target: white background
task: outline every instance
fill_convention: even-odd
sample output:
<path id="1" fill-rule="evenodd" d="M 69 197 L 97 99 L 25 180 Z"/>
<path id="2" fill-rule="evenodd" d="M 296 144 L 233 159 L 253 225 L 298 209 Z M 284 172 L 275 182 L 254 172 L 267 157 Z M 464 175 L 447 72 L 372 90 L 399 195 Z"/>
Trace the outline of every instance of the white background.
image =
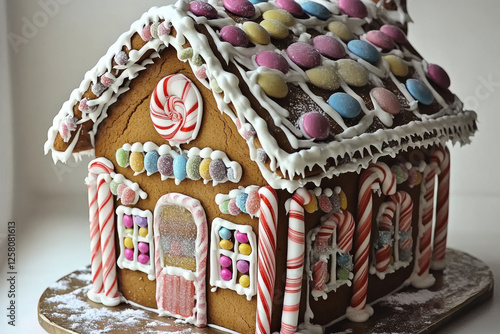
<path id="1" fill-rule="evenodd" d="M 0 217 L 0 262 L 1 266 L 0 301 L 0 333 L 45 333 L 37 322 L 37 302 L 44 289 L 61 277 L 89 263 L 88 226 L 86 188 L 83 182 L 88 161 L 68 166 L 54 166 L 49 156 L 43 156 L 43 144 L 53 117 L 74 88 L 78 86 L 85 72 L 90 69 L 122 32 L 152 5 L 164 5 L 170 1 L 148 0 L 135 1 L 111 0 L 57 0 L 58 7 L 44 8 L 43 3 L 54 2 L 49 0 L 31 1 L 0 0 L 0 171 L 1 178 Z M 500 221 L 498 211 L 500 207 L 499 145 L 500 105 L 500 46 L 498 42 L 500 2 L 495 0 L 409 0 L 409 9 L 414 22 L 410 27 L 410 40 L 429 62 L 442 65 L 453 79 L 451 89 L 470 107 L 474 108 L 479 116 L 479 131 L 469 146 L 452 148 L 452 168 L 449 246 L 466 251 L 482 259 L 493 269 L 496 277 L 500 277 Z M 7 305 L 5 277 L 5 224 L 10 219 L 17 221 L 17 303 L 18 309 L 17 326 L 14 330 L 6 325 L 5 309 Z M 500 303 L 494 299 L 484 304 L 444 329 L 441 333 L 496 333 Z M 8 33 L 26 37 L 17 50 L 5 40 Z M 27 30 L 27 22 L 39 24 L 35 30 Z M 50 16 L 46 21 L 42 12 L 49 12 Z"/>

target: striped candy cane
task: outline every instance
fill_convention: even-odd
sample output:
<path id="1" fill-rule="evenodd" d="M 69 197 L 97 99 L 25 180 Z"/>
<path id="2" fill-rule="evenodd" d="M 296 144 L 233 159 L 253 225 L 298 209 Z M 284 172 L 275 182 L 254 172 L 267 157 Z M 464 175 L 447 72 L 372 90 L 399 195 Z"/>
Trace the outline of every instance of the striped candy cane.
<path id="1" fill-rule="evenodd" d="M 271 334 L 271 317 L 273 297 L 275 283 L 276 263 L 276 245 L 277 241 L 276 237 L 277 223 L 278 201 L 276 192 L 271 187 L 267 186 L 259 189 L 260 201 L 259 230 L 258 265 L 258 280 L 257 303 L 256 326 L 256 333 L 261 334 Z"/>
<path id="2" fill-rule="evenodd" d="M 302 279 L 304 263 L 305 247 L 305 234 L 304 211 L 304 205 L 307 205 L 311 200 L 312 196 L 310 192 L 303 188 L 297 190 L 293 196 L 290 204 L 288 237 L 287 250 L 287 260 L 286 283 L 284 297 L 281 328 L 280 334 L 292 334 L 296 332 L 298 320 L 302 283 Z"/>

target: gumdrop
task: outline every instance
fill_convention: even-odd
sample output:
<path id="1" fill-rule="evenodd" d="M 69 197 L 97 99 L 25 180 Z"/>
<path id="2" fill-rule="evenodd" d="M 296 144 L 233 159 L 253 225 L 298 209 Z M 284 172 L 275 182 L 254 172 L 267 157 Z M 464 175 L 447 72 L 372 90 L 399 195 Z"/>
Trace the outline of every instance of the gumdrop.
<path id="1" fill-rule="evenodd" d="M 199 180 L 201 177 L 199 169 L 201 163 L 203 159 L 199 156 L 191 156 L 187 161 L 186 167 L 187 177 L 192 180 Z"/>
<path id="2" fill-rule="evenodd" d="M 117 195 L 118 185 L 119 184 L 115 182 L 117 181 L 112 180 L 110 183 L 110 190 L 113 195 Z"/>
<path id="3" fill-rule="evenodd" d="M 226 167 L 224 163 L 221 159 L 215 159 L 210 162 L 209 167 L 209 171 L 211 178 L 215 181 L 216 181 L 220 182 L 226 179 L 227 173 Z"/>
<path id="4" fill-rule="evenodd" d="M 247 213 L 246 208 L 246 202 L 248 198 L 248 194 L 244 193 L 241 193 L 237 195 L 236 200 L 236 204 L 237 206 L 242 212 Z"/>
<path id="5" fill-rule="evenodd" d="M 247 199 L 246 200 L 246 212 L 249 214 L 254 215 L 258 213 L 260 209 L 260 197 L 258 191 L 253 191 L 251 192 L 250 192 Z"/>
<path id="6" fill-rule="evenodd" d="M 333 212 L 337 212 L 341 211 L 341 200 L 339 195 L 335 193 L 333 193 L 333 194 L 330 198 L 330 200 L 332 204 L 332 210 Z"/>
<path id="7" fill-rule="evenodd" d="M 228 200 L 224 200 L 219 206 L 220 211 L 224 214 L 230 214 L 229 212 L 229 208 L 228 208 L 230 199 L 226 199 Z"/>
<path id="8" fill-rule="evenodd" d="M 236 203 L 236 198 L 235 200 L 234 198 L 230 200 L 228 206 L 229 213 L 234 216 L 240 215 L 241 211 L 238 207 Z"/>
<path id="9" fill-rule="evenodd" d="M 323 212 L 328 213 L 332 211 L 332 204 L 328 197 L 325 195 L 323 194 L 319 196 L 319 207 Z"/>
<path id="10" fill-rule="evenodd" d="M 157 163 L 158 169 L 161 175 L 166 176 L 168 176 L 172 175 L 173 171 L 173 161 L 174 159 L 170 156 L 168 155 L 164 155 L 159 158 Z"/>
<path id="11" fill-rule="evenodd" d="M 125 65 L 128 63 L 129 59 L 129 58 L 126 52 L 122 51 L 121 51 L 117 53 L 114 58 L 115 62 L 119 65 Z"/>
<path id="12" fill-rule="evenodd" d="M 211 180 L 211 177 L 209 171 L 209 167 L 212 159 L 206 158 L 201 162 L 199 169 L 201 177 L 205 180 Z"/>
<path id="13" fill-rule="evenodd" d="M 119 148 L 116 152 L 116 160 L 119 166 L 122 167 L 127 167 L 129 164 L 129 156 L 128 152 L 123 149 L 124 148 Z"/>
<path id="14" fill-rule="evenodd" d="M 145 167 L 146 171 L 150 174 L 155 174 L 158 170 L 158 161 L 160 156 L 159 156 L 158 152 L 154 151 L 151 151 L 146 153 L 144 160 Z"/>
<path id="15" fill-rule="evenodd" d="M 130 205 L 134 203 L 136 194 L 131 188 L 127 187 L 123 190 L 121 197 L 121 201 L 123 205 Z"/>
<path id="16" fill-rule="evenodd" d="M 350 271 L 344 268 L 341 268 L 337 270 L 337 279 L 340 280 L 348 280 Z"/>

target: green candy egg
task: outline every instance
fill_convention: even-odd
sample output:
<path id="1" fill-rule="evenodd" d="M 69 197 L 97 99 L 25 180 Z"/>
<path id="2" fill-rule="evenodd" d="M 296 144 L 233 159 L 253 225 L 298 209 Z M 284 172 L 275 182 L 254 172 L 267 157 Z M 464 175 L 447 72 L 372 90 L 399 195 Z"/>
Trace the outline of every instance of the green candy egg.
<path id="1" fill-rule="evenodd" d="M 225 214 L 230 214 L 229 209 L 229 204 L 230 200 L 229 199 L 224 201 L 219 205 L 219 207 L 221 212 Z"/>
<path id="2" fill-rule="evenodd" d="M 117 195 L 118 183 L 116 183 L 113 179 L 110 183 L 110 191 L 111 191 L 113 195 Z"/>
<path id="3" fill-rule="evenodd" d="M 116 160 L 119 166 L 122 167 L 127 167 L 129 164 L 129 156 L 128 152 L 123 149 L 124 148 L 119 148 L 116 152 Z"/>
<path id="4" fill-rule="evenodd" d="M 201 178 L 200 169 L 200 165 L 203 159 L 199 156 L 191 156 L 187 161 L 186 167 L 187 177 L 192 180 L 198 180 Z"/>
<path id="5" fill-rule="evenodd" d="M 337 279 L 342 280 L 348 280 L 349 278 L 349 270 L 348 270 L 344 268 L 338 268 L 337 273 Z"/>

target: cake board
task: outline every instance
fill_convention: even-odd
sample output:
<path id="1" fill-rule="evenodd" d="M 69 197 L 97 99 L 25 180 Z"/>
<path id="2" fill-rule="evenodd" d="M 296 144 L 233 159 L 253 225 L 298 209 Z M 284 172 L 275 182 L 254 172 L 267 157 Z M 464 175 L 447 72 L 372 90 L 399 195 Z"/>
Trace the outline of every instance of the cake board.
<path id="1" fill-rule="evenodd" d="M 494 281 L 493 274 L 486 264 L 468 254 L 452 249 L 447 249 L 447 267 L 444 272 L 433 272 L 437 282 L 429 289 L 417 289 L 409 287 L 384 298 L 374 305 L 375 314 L 366 323 L 353 323 L 345 320 L 328 327 L 325 332 L 335 334 L 416 333 L 422 334 L 432 333 L 451 320 L 492 296 Z M 126 304 L 110 308 L 94 303 L 87 298 L 87 292 L 90 288 L 91 280 L 90 267 L 74 272 L 62 278 L 44 291 L 38 303 L 38 316 L 40 325 L 48 332 L 54 334 L 79 333 L 84 334 L 117 333 L 204 333 L 213 334 L 224 332 L 214 327 L 200 328 L 180 323 L 173 318 L 159 317 L 156 313 Z"/>

